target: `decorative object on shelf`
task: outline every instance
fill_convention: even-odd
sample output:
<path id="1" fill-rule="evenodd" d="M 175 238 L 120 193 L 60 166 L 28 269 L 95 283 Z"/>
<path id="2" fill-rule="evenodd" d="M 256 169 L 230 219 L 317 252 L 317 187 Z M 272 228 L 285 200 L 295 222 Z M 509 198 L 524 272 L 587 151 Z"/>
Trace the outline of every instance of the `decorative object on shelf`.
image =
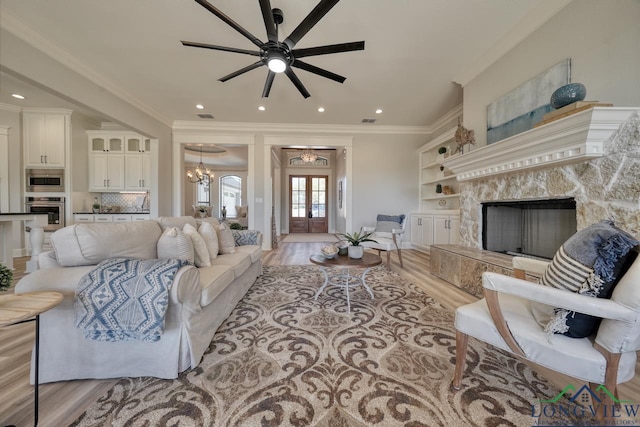
<path id="1" fill-rule="evenodd" d="M 553 92 L 550 99 L 550 104 L 554 109 L 558 109 L 578 101 L 583 101 L 586 97 L 586 87 L 580 83 L 570 83 L 562 86 Z"/>
<path id="2" fill-rule="evenodd" d="M 455 194 L 453 189 L 450 186 L 446 185 L 442 187 L 442 193 L 446 195 L 450 195 Z"/>
<path id="3" fill-rule="evenodd" d="M 13 276 L 12 270 L 10 269 L 6 266 L 2 264 L 0 264 L 0 291 L 3 291 L 9 288 L 12 282 Z"/>
<path id="4" fill-rule="evenodd" d="M 462 125 L 461 119 L 459 119 L 456 131 L 454 137 L 457 145 L 456 152 L 462 154 L 466 151 L 470 151 L 471 145 L 475 145 L 475 134 L 474 130 L 470 130 L 466 128 Z"/>
<path id="5" fill-rule="evenodd" d="M 309 150 L 304 150 L 300 155 L 301 160 L 306 163 L 311 163 L 315 162 L 318 158 L 318 154 L 313 151 L 308 149 Z"/>
<path id="6" fill-rule="evenodd" d="M 198 165 L 195 169 L 195 173 L 191 171 L 191 169 L 187 170 L 186 175 L 189 182 L 194 183 L 199 183 L 203 184 L 205 180 L 208 183 L 215 175 L 203 164 L 202 157 L 202 147 L 200 147 L 200 161 Z"/>
<path id="7" fill-rule="evenodd" d="M 95 215 L 96 214 L 100 212 L 100 208 L 101 206 L 98 202 L 98 201 L 97 197 L 94 197 L 94 202 L 92 206 L 92 211 Z"/>
<path id="8" fill-rule="evenodd" d="M 442 185 L 438 183 L 436 186 L 435 192 L 439 194 L 443 192 L 443 190 Z"/>
<path id="9" fill-rule="evenodd" d="M 439 166 L 438 178 L 444 178 L 445 176 L 444 169 L 445 169 L 443 165 Z"/>
<path id="10" fill-rule="evenodd" d="M 365 233 L 361 228 L 359 232 L 354 232 L 353 234 L 345 233 L 339 233 L 336 235 L 344 239 L 344 240 L 348 242 L 352 245 L 348 247 L 348 254 L 350 258 L 357 259 L 362 258 L 364 251 L 364 247 L 359 245 L 364 242 L 370 242 L 379 243 L 375 240 L 370 238 L 373 232 Z"/>
<path id="11" fill-rule="evenodd" d="M 438 202 L 438 206 L 441 208 L 445 208 L 447 205 L 447 200 L 445 199 L 440 199 Z"/>
<path id="12" fill-rule="evenodd" d="M 438 152 L 438 154 L 445 154 L 447 151 L 446 147 L 442 146 L 443 147 L 439 147 Z"/>
<path id="13" fill-rule="evenodd" d="M 552 110 L 549 100 L 553 89 L 565 85 L 570 82 L 570 59 L 567 58 L 506 94 L 487 106 L 487 144 L 491 144 L 509 137 L 526 131 L 533 128 L 535 124 L 541 121 L 544 114 Z"/>

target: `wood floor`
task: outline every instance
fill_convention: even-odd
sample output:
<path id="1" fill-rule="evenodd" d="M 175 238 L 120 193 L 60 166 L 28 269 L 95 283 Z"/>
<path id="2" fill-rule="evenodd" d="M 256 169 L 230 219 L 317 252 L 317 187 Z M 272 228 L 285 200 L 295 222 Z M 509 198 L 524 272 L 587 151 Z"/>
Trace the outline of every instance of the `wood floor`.
<path id="1" fill-rule="evenodd" d="M 29 364 L 34 338 L 33 323 L 0 328 L 0 426 L 15 425 L 20 427 L 33 425 L 33 387 L 28 384 Z M 81 380 L 44 384 L 40 385 L 40 397 L 39 426 L 58 427 L 68 425 L 74 420 L 91 404 L 112 387 L 116 380 Z M 392 256 L 392 269 L 409 281 L 421 287 L 444 305 L 454 310 L 457 306 L 477 300 L 472 296 L 429 274 L 429 255 L 415 250 L 403 250 L 404 268 L 400 268 L 397 257 Z M 263 253 L 263 265 L 306 265 L 311 254 L 319 252 L 324 243 L 280 243 L 278 250 Z M 631 381 L 619 386 L 620 397 L 640 403 L 640 374 Z M 534 366 L 540 372 L 559 387 L 563 388 L 574 380 Z M 14 284 L 23 275 L 27 258 L 14 259 L 16 270 L 14 274 Z"/>

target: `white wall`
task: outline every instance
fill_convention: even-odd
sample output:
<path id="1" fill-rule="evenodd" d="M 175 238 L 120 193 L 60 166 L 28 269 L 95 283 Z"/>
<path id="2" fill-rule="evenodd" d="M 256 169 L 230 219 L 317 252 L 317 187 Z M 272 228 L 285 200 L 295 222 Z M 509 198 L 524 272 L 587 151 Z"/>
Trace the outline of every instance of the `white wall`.
<path id="1" fill-rule="evenodd" d="M 354 137 L 353 150 L 353 192 L 351 196 L 352 204 L 352 228 L 349 232 L 355 231 L 364 226 L 375 226 L 377 214 L 408 214 L 418 209 L 418 162 L 417 149 L 425 143 L 428 138 L 423 135 L 358 135 Z"/>
<path id="2" fill-rule="evenodd" d="M 572 58 L 572 81 L 585 84 L 587 91 L 587 100 L 597 100 L 612 103 L 616 106 L 636 106 L 640 105 L 640 7 L 640 1 L 629 0 L 604 1 L 600 0 L 574 0 L 544 25 L 464 87 L 464 123 L 466 127 L 475 130 L 478 147 L 486 144 L 486 108 L 488 104 L 565 58 Z"/>

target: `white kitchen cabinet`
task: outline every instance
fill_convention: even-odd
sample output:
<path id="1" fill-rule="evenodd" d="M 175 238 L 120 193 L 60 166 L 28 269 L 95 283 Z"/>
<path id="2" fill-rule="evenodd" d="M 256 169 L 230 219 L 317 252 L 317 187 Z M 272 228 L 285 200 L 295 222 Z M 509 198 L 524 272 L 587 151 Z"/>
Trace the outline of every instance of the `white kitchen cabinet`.
<path id="1" fill-rule="evenodd" d="M 430 246 L 438 244 L 457 244 L 459 241 L 459 227 L 460 221 L 458 213 L 446 213 L 423 213 L 411 215 L 411 242 L 414 247 L 418 249 L 429 249 Z"/>
<path id="2" fill-rule="evenodd" d="M 143 153 L 139 155 L 135 155 L 127 154 L 125 157 L 125 190 L 132 191 L 146 191 L 150 189 L 151 177 L 151 155 L 148 153 Z"/>
<path id="3" fill-rule="evenodd" d="M 94 221 L 94 215 L 92 214 L 74 214 L 74 223 L 93 223 Z"/>
<path id="4" fill-rule="evenodd" d="M 124 190 L 125 170 L 125 158 L 123 154 L 117 154 L 106 152 L 104 153 L 95 153 L 89 155 L 89 191 L 100 191 L 104 192 L 115 191 L 120 191 Z"/>
<path id="5" fill-rule="evenodd" d="M 416 245 L 426 249 L 433 244 L 433 215 L 419 214 L 421 215 L 411 215 L 411 241 L 412 245 Z"/>
<path id="6" fill-rule="evenodd" d="M 150 219 L 150 215 L 146 214 L 130 214 L 125 213 L 121 214 L 74 214 L 74 223 L 115 223 L 132 222 L 148 220 Z"/>
<path id="7" fill-rule="evenodd" d="M 24 168 L 64 168 L 66 164 L 66 156 L 70 143 L 70 110 L 52 109 L 33 109 L 23 109 L 23 124 Z"/>
<path id="8" fill-rule="evenodd" d="M 121 131 L 87 131 L 89 139 L 89 174 L 90 178 L 89 191 L 107 192 L 116 191 L 149 191 L 151 186 L 151 140 L 140 135 Z"/>
<path id="9" fill-rule="evenodd" d="M 433 215 L 433 244 L 457 244 L 459 240 L 459 227 L 460 221 L 458 215 Z"/>

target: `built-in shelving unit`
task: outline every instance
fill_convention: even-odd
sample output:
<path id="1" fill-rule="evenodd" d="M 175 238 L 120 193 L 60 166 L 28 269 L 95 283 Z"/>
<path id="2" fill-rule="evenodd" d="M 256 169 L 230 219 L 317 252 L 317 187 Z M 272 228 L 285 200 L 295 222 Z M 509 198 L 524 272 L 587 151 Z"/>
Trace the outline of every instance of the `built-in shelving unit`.
<path id="1" fill-rule="evenodd" d="M 455 127 L 450 129 L 423 146 L 418 150 L 420 162 L 419 193 L 420 196 L 419 205 L 420 212 L 443 209 L 459 209 L 459 186 L 455 174 L 445 167 L 442 167 L 445 160 L 453 158 L 457 156 L 450 153 L 455 149 L 454 136 L 456 129 Z M 451 194 L 445 194 L 446 190 L 447 186 L 454 192 Z M 446 149 L 446 153 L 438 154 L 442 146 Z M 437 190 L 439 185 L 444 192 L 437 193 Z"/>

